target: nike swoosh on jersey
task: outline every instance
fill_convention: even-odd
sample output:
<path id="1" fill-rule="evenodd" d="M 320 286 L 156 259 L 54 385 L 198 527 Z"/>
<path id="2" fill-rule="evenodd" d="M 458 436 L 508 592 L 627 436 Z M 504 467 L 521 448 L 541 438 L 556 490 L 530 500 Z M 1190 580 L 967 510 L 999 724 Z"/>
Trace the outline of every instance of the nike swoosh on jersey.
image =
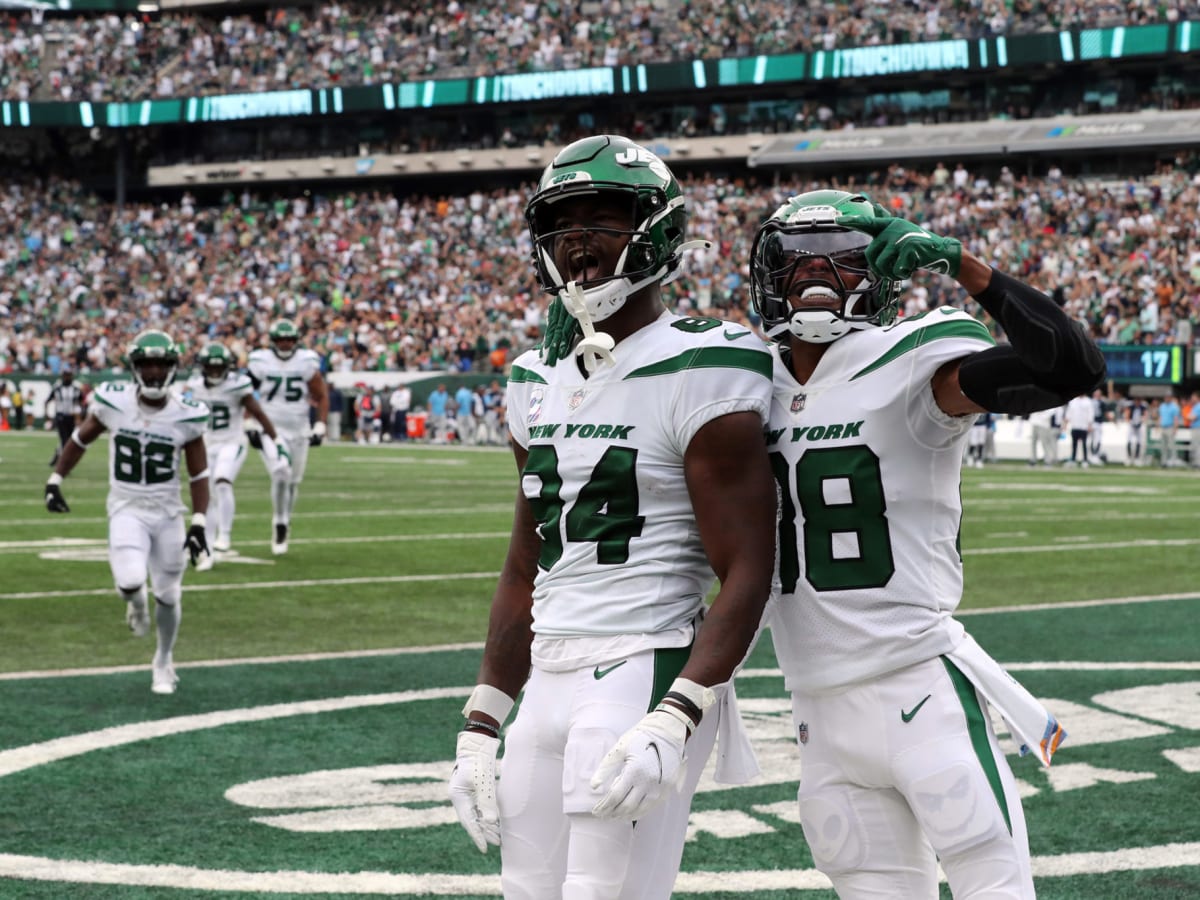
<path id="1" fill-rule="evenodd" d="M 598 681 L 616 669 L 624 665 L 627 661 L 627 660 L 620 662 L 602 670 L 598 665 L 594 671 L 594 678 Z"/>
<path id="2" fill-rule="evenodd" d="M 922 707 L 931 697 L 931 695 L 926 695 L 911 711 L 907 712 L 901 710 L 901 718 L 904 723 L 908 723 L 912 720 Z"/>
<path id="3" fill-rule="evenodd" d="M 723 332 L 725 339 L 731 341 L 750 334 L 753 332 L 749 331 L 745 331 L 732 333 L 727 330 Z"/>

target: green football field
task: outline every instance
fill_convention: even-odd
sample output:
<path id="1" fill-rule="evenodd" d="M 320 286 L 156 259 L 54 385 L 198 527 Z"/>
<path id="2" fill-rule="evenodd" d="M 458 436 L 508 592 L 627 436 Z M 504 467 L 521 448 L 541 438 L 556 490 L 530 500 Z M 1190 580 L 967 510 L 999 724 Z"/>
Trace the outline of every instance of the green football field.
<path id="1" fill-rule="evenodd" d="M 287 557 L 272 558 L 266 472 L 257 457 L 248 461 L 237 486 L 236 557 L 207 572 L 186 574 L 177 694 L 160 698 L 149 691 L 153 638 L 130 637 L 106 562 L 106 442 L 94 448 L 63 486 L 72 514 L 46 514 L 40 496 L 53 443 L 46 434 L 0 434 L 0 882 L 0 900 L 11 898 L 498 897 L 498 854 L 480 855 L 461 831 L 445 796 L 462 700 L 474 682 L 491 590 L 505 551 L 517 479 L 507 450 L 337 445 L 312 451 Z M 1071 734 L 1051 769 L 1012 756 L 1024 797 L 1039 893 L 1042 898 L 1200 898 L 1200 475 L 1188 471 L 1118 468 L 1060 471 L 999 465 L 964 471 L 965 624 L 978 640 L 1051 707 Z M 737 686 L 764 775 L 748 786 L 729 788 L 704 779 L 694 805 L 677 896 L 724 898 L 830 898 L 829 883 L 813 870 L 795 810 L 796 764 L 787 702 L 768 641 L 762 641 Z"/>

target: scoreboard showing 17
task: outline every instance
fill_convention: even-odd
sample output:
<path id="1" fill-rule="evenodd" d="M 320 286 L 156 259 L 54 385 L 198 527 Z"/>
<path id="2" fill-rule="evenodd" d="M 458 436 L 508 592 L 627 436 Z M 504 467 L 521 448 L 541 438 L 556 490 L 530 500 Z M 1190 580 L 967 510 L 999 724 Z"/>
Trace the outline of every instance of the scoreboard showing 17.
<path id="1" fill-rule="evenodd" d="M 1117 384 L 1141 384 L 1178 385 L 1185 379 L 1187 360 L 1184 347 L 1173 345 L 1102 345 L 1101 349 L 1107 365 L 1107 379 Z"/>

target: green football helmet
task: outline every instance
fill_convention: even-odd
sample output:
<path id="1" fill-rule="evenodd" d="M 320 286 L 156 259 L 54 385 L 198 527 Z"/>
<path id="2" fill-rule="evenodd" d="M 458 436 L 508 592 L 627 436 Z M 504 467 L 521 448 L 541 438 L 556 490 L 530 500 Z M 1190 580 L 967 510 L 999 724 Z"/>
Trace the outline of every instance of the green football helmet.
<path id="1" fill-rule="evenodd" d="M 573 316 L 587 315 L 594 322 L 603 321 L 622 307 L 627 297 L 654 282 L 669 283 L 678 273 L 682 253 L 694 244 L 684 242 L 687 216 L 681 187 L 661 158 L 626 138 L 614 135 L 598 135 L 574 142 L 559 152 L 542 174 L 536 191 L 526 206 L 525 214 L 533 244 L 533 260 L 541 288 L 563 299 Z M 555 244 L 568 233 L 585 245 L 590 231 L 609 235 L 628 235 L 628 242 L 612 274 L 576 283 L 555 264 Z M 629 228 L 563 228 L 555 222 L 554 206 L 559 200 L 603 196 L 629 204 L 630 224 Z M 568 294 L 576 300 L 581 292 L 582 302 L 569 302 Z"/>
<path id="2" fill-rule="evenodd" d="M 160 330 L 146 330 L 137 335 L 127 348 L 126 361 L 138 386 L 140 394 L 147 399 L 156 400 L 166 398 L 170 385 L 174 380 L 180 356 L 179 349 L 168 334 Z M 165 375 L 149 379 L 142 371 L 146 364 L 153 362 L 166 364 Z"/>
<path id="3" fill-rule="evenodd" d="M 294 355 L 299 343 L 300 333 L 295 323 L 287 319 L 280 319 L 271 324 L 268 335 L 270 345 L 274 353 L 281 359 L 287 359 Z M 292 341 L 290 348 L 285 349 L 280 346 L 280 341 Z"/>
<path id="4" fill-rule="evenodd" d="M 874 275 L 866 261 L 865 251 L 872 239 L 871 235 L 834 224 L 841 215 L 887 217 L 887 212 L 864 195 L 832 190 L 818 190 L 791 197 L 758 228 L 751 252 L 751 301 L 770 339 L 783 340 L 792 335 L 808 343 L 829 343 L 852 331 L 888 325 L 896 319 L 902 283 Z M 837 310 L 816 307 L 792 308 L 789 296 L 840 299 L 840 306 Z"/>
<path id="5" fill-rule="evenodd" d="M 221 383 L 226 377 L 233 367 L 235 362 L 233 355 L 226 347 L 218 343 L 213 343 L 204 347 L 198 355 L 197 360 L 200 367 L 205 385 L 211 388 Z"/>

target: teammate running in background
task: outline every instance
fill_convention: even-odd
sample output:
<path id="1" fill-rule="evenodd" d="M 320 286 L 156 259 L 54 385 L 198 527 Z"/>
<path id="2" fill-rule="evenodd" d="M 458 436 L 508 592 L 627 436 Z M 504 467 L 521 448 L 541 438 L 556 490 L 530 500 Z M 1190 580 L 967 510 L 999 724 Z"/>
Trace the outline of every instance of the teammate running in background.
<path id="1" fill-rule="evenodd" d="M 181 619 L 181 584 L 186 558 L 194 565 L 209 553 L 205 533 L 209 487 L 204 435 L 209 410 L 201 403 L 176 397 L 169 391 L 179 359 L 178 349 L 169 335 L 156 329 L 139 333 L 125 354 L 135 383 L 108 382 L 98 386 L 88 415 L 70 437 L 45 488 L 45 502 L 50 513 L 71 512 L 60 489 L 63 480 L 79 462 L 88 446 L 105 431 L 109 431 L 109 562 L 116 586 L 126 604 L 126 622 L 135 636 L 147 635 L 150 623 L 147 592 L 147 575 L 155 598 L 156 651 L 152 663 L 152 691 L 163 695 L 175 692 L 177 681 L 172 658 Z M 186 459 L 193 516 L 185 534 L 179 465 L 180 454 Z"/>
<path id="2" fill-rule="evenodd" d="M 293 322 L 282 318 L 271 325 L 268 333 L 270 349 L 256 349 L 250 353 L 248 368 L 250 378 L 261 398 L 262 407 L 275 427 L 279 447 L 290 460 L 289 469 L 278 467 L 271 471 L 271 490 L 273 513 L 272 553 L 279 555 L 287 553 L 291 518 L 299 488 L 305 472 L 309 446 L 319 446 L 326 434 L 328 411 L 328 398 L 326 384 L 320 370 L 320 358 L 314 351 L 299 347 L 299 331 Z M 310 405 L 316 409 L 316 420 L 310 431 L 309 416 Z"/>
<path id="3" fill-rule="evenodd" d="M 219 342 L 204 347 L 197 356 L 198 371 L 185 383 L 190 396 L 205 403 L 209 409 L 209 424 L 205 436 L 212 485 L 207 520 L 207 532 L 210 546 L 214 552 L 229 552 L 232 546 L 232 531 L 236 507 L 233 485 L 246 458 L 245 412 L 259 422 L 266 439 L 259 442 L 271 474 L 286 479 L 291 474 L 288 453 L 278 448 L 275 428 L 255 397 L 250 376 L 235 371 L 233 354 Z M 197 563 L 197 570 L 212 569 L 214 555 L 207 555 Z"/>

